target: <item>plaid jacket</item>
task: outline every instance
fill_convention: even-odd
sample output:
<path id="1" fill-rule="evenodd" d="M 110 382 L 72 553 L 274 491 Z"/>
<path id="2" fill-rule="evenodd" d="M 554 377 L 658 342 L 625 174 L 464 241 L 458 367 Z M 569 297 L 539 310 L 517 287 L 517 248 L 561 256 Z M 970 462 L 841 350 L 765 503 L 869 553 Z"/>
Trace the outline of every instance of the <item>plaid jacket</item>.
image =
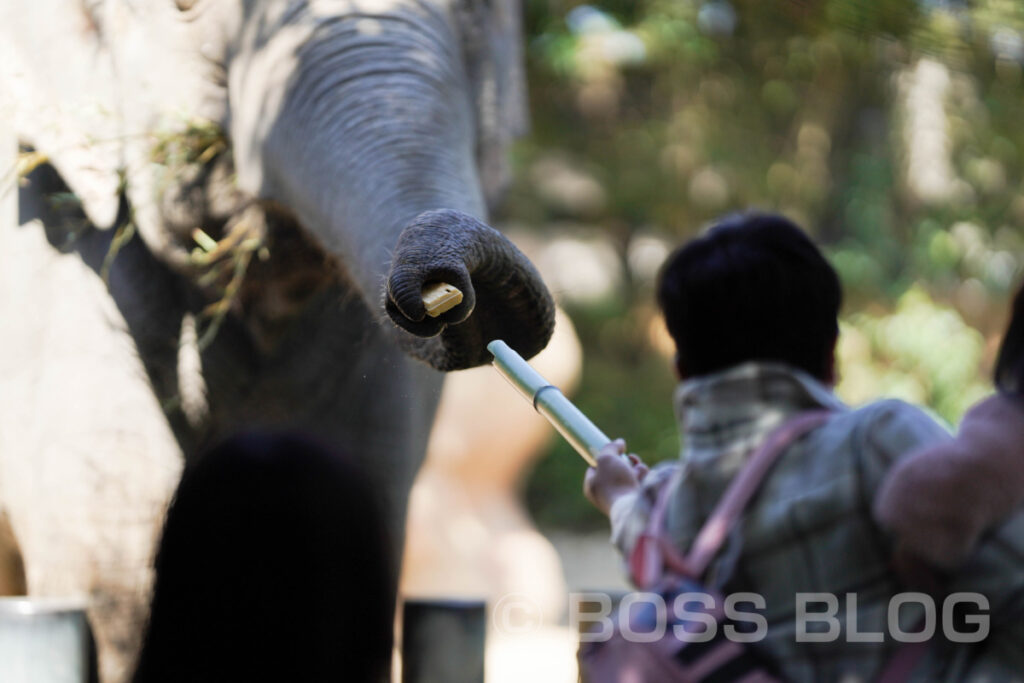
<path id="1" fill-rule="evenodd" d="M 617 500 L 611 511 L 612 540 L 627 557 L 643 528 L 658 492 L 680 465 L 684 471 L 668 510 L 667 531 L 684 552 L 744 461 L 775 427 L 799 412 L 824 408 L 835 412 L 826 423 L 790 446 L 769 474 L 734 534 L 706 577 L 708 584 L 721 587 L 724 593 L 751 592 L 764 596 L 767 638 L 754 646 L 777 662 L 785 679 L 796 682 L 873 681 L 900 644 L 886 636 L 884 642 L 854 642 L 867 633 L 886 633 L 891 596 L 906 591 L 891 570 L 892 540 L 872 519 L 873 497 L 893 462 L 920 447 L 950 438 L 947 431 L 919 409 L 896 400 L 881 401 L 856 410 L 844 406 L 826 387 L 805 374 L 782 365 L 752 363 L 681 384 L 675 396 L 683 443 L 680 461 L 654 467 L 637 493 Z M 1024 514 L 1014 517 L 977 552 L 971 562 L 953 581 L 952 590 L 981 592 L 988 597 L 992 613 L 991 636 L 981 645 L 933 645 L 918 670 L 919 681 L 1012 681 L 1014 674 L 1024 679 Z M 797 619 L 797 593 L 823 593 L 837 596 L 841 633 L 833 642 L 797 642 L 799 634 L 828 630 L 828 623 L 817 622 L 801 626 Z M 923 611 L 910 602 L 899 611 L 900 629 L 915 632 Z M 942 634 L 942 596 L 937 602 L 937 631 Z M 823 611 L 826 606 L 813 602 L 807 612 Z"/>

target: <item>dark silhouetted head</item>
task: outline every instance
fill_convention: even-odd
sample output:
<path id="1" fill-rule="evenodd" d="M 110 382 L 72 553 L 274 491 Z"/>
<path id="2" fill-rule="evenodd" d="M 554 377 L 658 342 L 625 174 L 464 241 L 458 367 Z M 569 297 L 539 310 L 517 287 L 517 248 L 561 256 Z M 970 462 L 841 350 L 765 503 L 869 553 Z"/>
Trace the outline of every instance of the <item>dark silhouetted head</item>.
<path id="1" fill-rule="evenodd" d="M 1011 318 L 999 350 L 994 376 L 994 381 L 997 388 L 1002 393 L 1019 395 L 1024 394 L 1024 286 L 1022 286 L 1015 298 L 1011 313 Z"/>
<path id="2" fill-rule="evenodd" d="M 841 287 L 836 273 L 807 235 L 783 216 L 761 213 L 727 215 L 704 234 L 682 246 L 667 259 L 659 277 L 658 302 L 677 347 L 677 364 L 680 376 L 686 378 L 703 376 L 749 361 L 778 361 L 805 371 L 828 384 L 834 381 L 834 348 L 838 333 L 837 317 L 841 303 Z"/>
<path id="3" fill-rule="evenodd" d="M 358 469 L 347 460 L 301 438 L 288 435 L 253 434 L 232 438 L 204 455 L 185 470 L 168 514 L 156 561 L 156 576 L 150 622 L 135 679 L 136 683 L 171 682 L 382 681 L 390 665 L 394 608 L 388 544 L 375 495 Z"/>

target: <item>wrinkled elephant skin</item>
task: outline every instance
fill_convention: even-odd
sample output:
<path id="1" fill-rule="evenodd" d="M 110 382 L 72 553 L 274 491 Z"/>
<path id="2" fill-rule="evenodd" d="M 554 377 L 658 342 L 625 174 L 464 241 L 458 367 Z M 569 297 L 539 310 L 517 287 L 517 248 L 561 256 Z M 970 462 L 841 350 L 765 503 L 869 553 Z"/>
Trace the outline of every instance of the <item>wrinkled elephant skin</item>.
<path id="1" fill-rule="evenodd" d="M 30 594 L 89 596 L 104 682 L 127 680 L 145 618 L 152 554 L 165 507 L 183 465 L 214 440 L 245 428 L 301 430 L 363 462 L 399 549 L 408 491 L 424 451 L 444 372 L 486 362 L 485 342 L 501 336 L 527 356 L 543 348 L 551 334 L 555 309 L 530 261 L 486 222 L 487 205 L 503 184 L 505 145 L 524 128 L 518 18 L 515 0 L 103 1 L 37 0 L 0 6 L 0 99 L 0 161 L 12 158 L 18 142 L 47 156 L 18 189 L 16 218 L 10 173 L 0 196 L 0 507 L 20 545 Z M 463 303 L 437 318 L 426 316 L 417 297 L 425 285 L 444 280 L 464 290 Z"/>

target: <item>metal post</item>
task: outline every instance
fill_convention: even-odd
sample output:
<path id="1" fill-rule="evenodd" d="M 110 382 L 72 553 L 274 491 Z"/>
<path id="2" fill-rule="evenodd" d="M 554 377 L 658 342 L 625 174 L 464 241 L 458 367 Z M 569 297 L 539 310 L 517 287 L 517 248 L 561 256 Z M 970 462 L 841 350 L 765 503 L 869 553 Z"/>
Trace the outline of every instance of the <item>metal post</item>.
<path id="1" fill-rule="evenodd" d="M 402 640 L 402 683 L 483 683 L 486 622 L 486 603 L 481 601 L 443 600 L 406 600 L 403 609 Z"/>
<path id="2" fill-rule="evenodd" d="M 95 650 L 86 615 L 84 600 L 46 598 L 0 597 L 0 681 L 7 683 L 90 683 L 97 680 Z"/>

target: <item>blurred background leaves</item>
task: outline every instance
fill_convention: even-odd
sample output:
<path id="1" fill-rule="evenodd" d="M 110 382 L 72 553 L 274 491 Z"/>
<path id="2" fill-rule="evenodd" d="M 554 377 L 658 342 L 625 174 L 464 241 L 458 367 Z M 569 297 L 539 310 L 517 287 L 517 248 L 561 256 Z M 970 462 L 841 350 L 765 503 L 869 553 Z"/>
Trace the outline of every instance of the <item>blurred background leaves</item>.
<path id="1" fill-rule="evenodd" d="M 532 231 L 550 240 L 541 259 L 559 263 L 550 284 L 578 326 L 587 355 L 577 402 L 609 434 L 625 436 L 632 450 L 651 461 L 677 456 L 678 444 L 671 404 L 671 348 L 653 308 L 652 284 L 662 258 L 721 213 L 753 207 L 783 212 L 807 228 L 826 249 L 846 287 L 838 394 L 854 404 L 887 394 L 921 403 L 951 422 L 990 388 L 988 376 L 1021 267 L 1024 211 L 1024 4 L 1011 0 L 881 0 L 869 3 L 850 0 L 612 0 L 584 3 L 567 0 L 526 0 L 527 53 L 533 132 L 515 151 L 516 177 L 498 219 L 513 229 Z M 604 524 L 579 494 L 583 465 L 565 444 L 556 442 L 526 483 L 527 501 L 541 526 L 585 528 Z"/>

